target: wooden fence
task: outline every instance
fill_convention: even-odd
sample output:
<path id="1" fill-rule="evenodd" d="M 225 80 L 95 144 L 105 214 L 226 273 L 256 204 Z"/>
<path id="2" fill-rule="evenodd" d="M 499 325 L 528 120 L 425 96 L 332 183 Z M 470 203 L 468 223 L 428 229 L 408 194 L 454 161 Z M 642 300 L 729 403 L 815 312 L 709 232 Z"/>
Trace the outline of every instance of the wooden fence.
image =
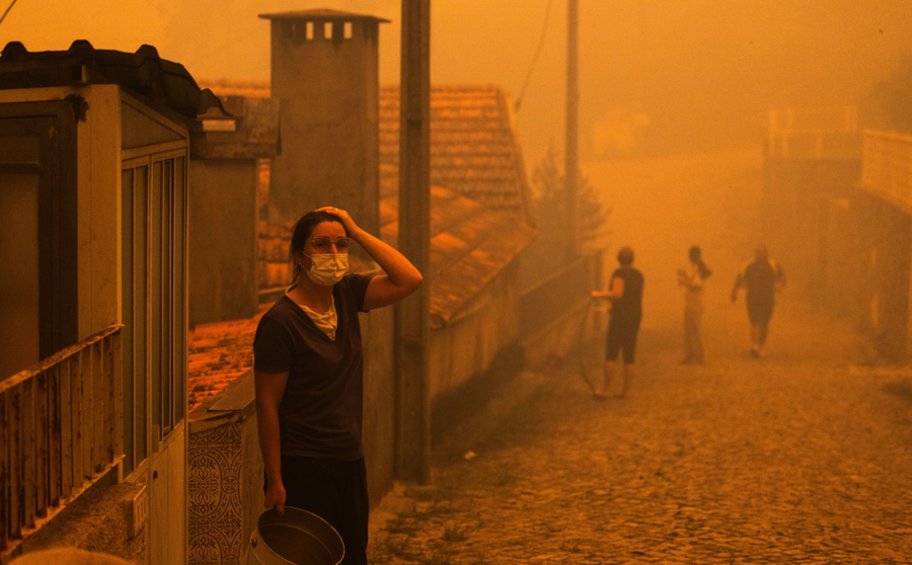
<path id="1" fill-rule="evenodd" d="M 4 551 L 19 541 L 43 520 L 50 517 L 121 461 L 123 454 L 123 390 L 122 381 L 121 324 L 115 324 L 0 382 L 0 551 Z"/>

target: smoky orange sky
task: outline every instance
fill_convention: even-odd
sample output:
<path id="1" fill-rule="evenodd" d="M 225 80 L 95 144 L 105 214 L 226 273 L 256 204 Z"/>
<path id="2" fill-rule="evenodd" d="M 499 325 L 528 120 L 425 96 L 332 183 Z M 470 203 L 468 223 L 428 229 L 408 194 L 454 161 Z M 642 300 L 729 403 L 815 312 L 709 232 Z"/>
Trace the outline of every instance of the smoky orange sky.
<path id="1" fill-rule="evenodd" d="M 671 151 L 760 142 L 764 133 L 768 108 L 855 103 L 873 84 L 894 72 L 903 58 L 912 58 L 912 3 L 907 0 L 670 0 L 666 1 L 580 0 L 580 145 L 585 159 L 609 155 L 624 130 L 640 129 L 658 150 Z M 19 40 L 31 51 L 66 49 L 74 39 L 86 38 L 97 48 L 133 51 L 144 43 L 155 45 L 163 57 L 183 64 L 198 80 L 221 78 L 267 80 L 269 73 L 269 24 L 257 14 L 324 7 L 374 15 L 392 20 L 381 28 L 381 82 L 398 82 L 400 1 L 392 0 L 253 1 L 105 0 L 19 0 L 0 28 L 0 42 Z M 563 140 L 567 0 L 437 0 L 432 3 L 432 80 L 436 83 L 496 83 L 514 96 L 519 95 L 534 55 L 549 5 L 550 15 L 541 54 L 532 73 L 517 119 L 528 166 L 534 165 L 551 145 L 561 151 Z M 3 10 L 10 0 L 0 0 Z"/>

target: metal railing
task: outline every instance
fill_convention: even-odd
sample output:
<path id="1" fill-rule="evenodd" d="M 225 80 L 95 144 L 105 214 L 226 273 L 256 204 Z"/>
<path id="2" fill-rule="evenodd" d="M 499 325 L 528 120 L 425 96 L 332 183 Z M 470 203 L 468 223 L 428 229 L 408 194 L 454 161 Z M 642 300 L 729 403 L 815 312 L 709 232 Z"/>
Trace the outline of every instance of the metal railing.
<path id="1" fill-rule="evenodd" d="M 858 123 L 858 112 L 856 106 L 840 106 L 828 108 L 771 110 L 769 114 L 767 153 L 770 157 L 790 159 L 834 159 L 838 160 L 859 159 L 861 154 L 861 142 Z"/>
<path id="2" fill-rule="evenodd" d="M 862 189 L 877 195 L 907 211 L 912 211 L 912 134 L 871 130 L 864 131 L 862 171 L 859 185 Z"/>
<path id="3" fill-rule="evenodd" d="M 769 112 L 769 133 L 800 131 L 815 131 L 819 130 L 836 131 L 857 131 L 859 122 L 857 106 L 852 105 L 835 106 L 811 108 L 792 108 L 774 109 Z"/>
<path id="4" fill-rule="evenodd" d="M 8 549 L 61 509 L 63 505 L 93 484 L 123 458 L 123 402 L 121 332 L 122 324 L 114 324 L 79 342 L 0 382 L 0 551 Z"/>

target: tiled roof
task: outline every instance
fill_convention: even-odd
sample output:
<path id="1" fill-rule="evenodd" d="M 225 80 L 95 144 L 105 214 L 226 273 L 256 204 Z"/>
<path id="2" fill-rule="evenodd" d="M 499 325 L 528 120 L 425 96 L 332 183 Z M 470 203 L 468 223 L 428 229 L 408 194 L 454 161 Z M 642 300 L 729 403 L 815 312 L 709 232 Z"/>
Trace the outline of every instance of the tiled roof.
<path id="1" fill-rule="evenodd" d="M 161 58 L 153 45 L 143 45 L 133 53 L 110 50 L 96 49 L 87 40 L 75 40 L 67 51 L 29 52 L 21 42 L 11 41 L 4 47 L 0 56 L 0 89 L 75 85 L 85 82 L 96 84 L 117 84 L 148 103 L 173 110 L 185 118 L 194 119 L 211 108 L 221 108 L 221 102 L 207 89 L 201 89 L 182 65 Z"/>
<path id="2" fill-rule="evenodd" d="M 201 324 L 192 329 L 189 336 L 189 376 L 188 380 L 189 408 L 191 412 L 205 401 L 219 393 L 236 378 L 252 367 L 253 339 L 257 323 L 262 315 L 270 305 L 262 305 L 254 317 L 247 319 Z"/>
<path id="3" fill-rule="evenodd" d="M 526 223 L 532 224 L 529 203 L 530 195 L 521 151 L 517 138 L 512 110 L 504 92 L 495 85 L 438 85 L 431 88 L 431 185 L 449 187 L 459 194 L 476 200 L 484 205 L 521 214 Z M 395 168 L 398 162 L 399 86 L 382 86 L 379 98 L 381 163 Z M 218 81 L 205 81 L 206 85 L 221 96 L 235 94 L 256 97 L 269 97 L 269 83 Z"/>
<path id="4" fill-rule="evenodd" d="M 460 195 L 448 188 L 434 186 L 431 190 L 431 219 L 430 272 L 428 277 L 431 286 L 429 307 L 432 327 L 438 328 L 459 317 L 470 303 L 506 266 L 510 264 L 535 237 L 535 230 L 512 213 L 485 206 L 475 200 Z M 398 239 L 398 178 L 395 167 L 381 164 L 381 201 L 380 205 L 381 237 L 395 245 Z"/>
<path id="5" fill-rule="evenodd" d="M 431 184 L 438 186 L 445 186 L 486 206 L 520 213 L 529 224 L 528 187 L 521 153 L 517 140 L 511 109 L 502 90 L 495 85 L 469 86 L 433 86 L 431 93 Z M 381 87 L 379 100 L 380 112 L 380 146 L 381 163 L 396 166 L 398 162 L 399 138 L 399 103 L 400 93 L 398 85 Z"/>

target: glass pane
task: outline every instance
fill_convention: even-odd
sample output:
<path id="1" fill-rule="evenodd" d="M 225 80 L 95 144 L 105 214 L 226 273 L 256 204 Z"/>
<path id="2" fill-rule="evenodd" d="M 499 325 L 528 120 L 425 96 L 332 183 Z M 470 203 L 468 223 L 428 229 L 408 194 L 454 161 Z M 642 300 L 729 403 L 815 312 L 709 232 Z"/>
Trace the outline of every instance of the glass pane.
<path id="1" fill-rule="evenodd" d="M 32 129 L 34 124 L 27 120 L 5 119 L 4 122 L 6 131 L 18 129 L 18 133 L 11 132 L 0 136 L 0 157 L 4 163 L 39 163 L 39 137 L 33 133 L 28 133 L 22 130 Z"/>
<path id="2" fill-rule="evenodd" d="M 121 212 L 122 228 L 121 232 L 122 242 L 122 321 L 124 325 L 122 336 L 124 444 L 124 470 L 128 473 L 135 467 L 134 448 L 134 380 L 135 376 L 134 355 L 134 329 L 135 319 L 133 306 L 134 300 L 133 273 L 134 236 L 133 229 L 133 169 L 122 170 L 122 205 Z"/>
<path id="3" fill-rule="evenodd" d="M 149 273 L 148 260 L 149 250 L 148 227 L 149 201 L 150 197 L 148 183 L 149 172 L 147 165 L 135 169 L 134 182 L 133 239 L 133 267 L 135 287 L 133 309 L 135 321 L 134 353 L 135 357 L 134 367 L 135 407 L 136 429 L 134 434 L 136 445 L 136 461 L 140 462 L 148 456 L 148 417 L 149 377 L 148 326 L 149 288 L 148 279 Z"/>
<path id="4" fill-rule="evenodd" d="M 172 262 L 173 236 L 173 164 L 172 160 L 167 160 L 163 162 L 162 209 L 162 316 L 161 326 L 162 368 L 162 433 L 163 437 L 169 433 L 173 426 L 173 344 L 175 337 L 173 331 L 173 267 Z"/>
<path id="5" fill-rule="evenodd" d="M 162 281 L 162 162 L 155 162 L 152 166 L 152 175 L 150 187 L 150 214 L 149 239 L 150 243 L 149 272 L 149 291 L 151 302 L 150 339 L 152 422 L 153 429 L 160 429 L 162 422 L 162 323 L 163 295 L 164 291 Z"/>
<path id="6" fill-rule="evenodd" d="M 186 263 L 187 233 L 187 193 L 185 179 L 185 158 L 176 158 L 174 166 L 174 206 L 175 214 L 174 279 L 175 329 L 174 334 L 175 360 L 174 379 L 175 403 L 175 423 L 186 417 L 188 399 L 186 393 L 187 363 L 187 305 L 186 301 L 187 275 Z"/>

